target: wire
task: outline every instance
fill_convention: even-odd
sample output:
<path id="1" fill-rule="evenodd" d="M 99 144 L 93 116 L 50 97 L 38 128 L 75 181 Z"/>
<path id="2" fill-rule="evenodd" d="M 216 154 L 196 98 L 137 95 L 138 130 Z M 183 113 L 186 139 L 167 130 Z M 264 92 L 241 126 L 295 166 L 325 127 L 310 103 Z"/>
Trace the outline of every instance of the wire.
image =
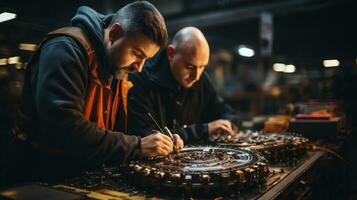
<path id="1" fill-rule="evenodd" d="M 339 159 L 349 166 L 350 166 L 350 163 L 347 161 L 339 154 L 335 151 L 329 148 L 321 146 L 314 144 L 312 146 L 312 150 L 314 151 L 318 150 L 323 151 L 329 153 L 333 155 L 337 158 Z"/>

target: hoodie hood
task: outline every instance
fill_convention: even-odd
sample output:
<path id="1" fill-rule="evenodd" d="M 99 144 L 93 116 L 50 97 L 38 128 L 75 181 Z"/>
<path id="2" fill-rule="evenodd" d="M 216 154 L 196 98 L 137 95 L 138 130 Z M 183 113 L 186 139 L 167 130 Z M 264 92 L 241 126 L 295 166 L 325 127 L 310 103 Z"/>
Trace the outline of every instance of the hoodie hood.
<path id="1" fill-rule="evenodd" d="M 174 78 L 171 71 L 169 62 L 166 51 L 167 49 L 166 47 L 165 49 L 159 50 L 159 52 L 152 58 L 146 61 L 144 65 L 143 70 L 151 81 L 158 85 L 167 89 L 172 90 L 176 92 L 181 89 L 181 88 Z"/>
<path id="2" fill-rule="evenodd" d="M 104 29 L 110 24 L 113 14 L 107 15 L 103 15 L 97 12 L 93 9 L 89 7 L 85 6 L 80 6 L 75 15 L 71 20 L 72 26 L 78 26 L 83 29 L 87 36 L 91 44 L 93 49 L 95 50 L 95 54 L 98 65 L 98 74 L 100 79 L 102 83 L 107 84 L 111 75 L 111 68 L 104 42 Z"/>

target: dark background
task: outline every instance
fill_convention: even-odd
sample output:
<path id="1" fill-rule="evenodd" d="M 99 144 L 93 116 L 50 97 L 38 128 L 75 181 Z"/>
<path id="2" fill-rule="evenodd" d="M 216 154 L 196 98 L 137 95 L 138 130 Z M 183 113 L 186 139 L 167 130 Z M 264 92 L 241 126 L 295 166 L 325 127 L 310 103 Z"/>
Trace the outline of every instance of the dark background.
<path id="1" fill-rule="evenodd" d="M 351 190 L 351 199 L 357 193 L 355 179 L 356 159 L 354 155 L 356 152 L 355 127 L 357 123 L 356 110 L 357 68 L 357 14 L 355 1 L 337 0 L 230 0 L 155 0 L 151 1 L 164 14 L 170 36 L 182 27 L 192 25 L 200 28 L 207 38 L 211 48 L 210 64 L 206 69 L 212 76 L 218 90 L 235 109 L 242 118 L 251 118 L 258 115 L 279 114 L 286 104 L 304 102 L 311 100 L 327 101 L 332 100 L 341 102 L 343 109 L 347 116 L 348 125 L 352 131 L 350 148 L 348 160 L 352 162 Z M 20 93 L 23 81 L 23 76 L 27 61 L 33 52 L 18 49 L 20 43 L 29 43 L 38 44 L 46 33 L 59 27 L 66 26 L 80 5 L 87 5 L 104 14 L 113 12 L 131 1 L 106 0 L 102 1 L 89 0 L 36 1 L 1 0 L 0 5 L 0 12 L 12 12 L 18 14 L 16 19 L 0 23 L 0 59 L 15 56 L 20 56 L 20 63 L 0 65 L 0 124 L 4 127 L 12 127 L 13 108 Z M 273 16 L 273 50 L 271 56 L 263 57 L 259 54 L 262 42 L 259 38 L 259 17 L 262 12 L 270 12 Z M 296 71 L 290 74 L 272 71 L 272 65 L 276 62 L 296 65 Z M 236 50 L 239 45 L 246 45 L 255 50 L 255 56 L 248 58 L 239 56 Z M 341 62 L 339 67 L 326 69 L 322 64 L 323 59 L 337 59 Z"/>

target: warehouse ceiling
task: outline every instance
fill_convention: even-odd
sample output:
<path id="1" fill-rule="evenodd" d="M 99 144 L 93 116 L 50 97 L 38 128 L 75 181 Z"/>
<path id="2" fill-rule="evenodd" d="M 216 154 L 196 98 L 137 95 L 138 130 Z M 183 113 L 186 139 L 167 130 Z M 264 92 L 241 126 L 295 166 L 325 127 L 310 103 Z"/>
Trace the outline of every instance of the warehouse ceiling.
<path id="1" fill-rule="evenodd" d="M 239 44 L 247 44 L 254 48 L 259 48 L 259 15 L 263 12 L 270 12 L 274 17 L 274 36 L 273 55 L 310 61 L 315 59 L 341 57 L 351 59 L 356 57 L 357 33 L 355 28 L 356 24 L 357 14 L 354 10 L 356 2 L 344 0 L 291 0 L 287 1 L 281 0 L 270 1 L 262 0 L 180 0 L 153 0 L 152 3 L 158 7 L 165 17 L 168 29 L 171 34 L 182 27 L 189 25 L 200 27 L 206 35 L 211 45 L 232 49 Z M 97 1 L 93 0 L 41 1 L 31 1 L 1 0 L 0 5 L 0 12 L 10 12 L 18 14 L 15 19 L 0 23 L 0 57 L 20 56 L 26 59 L 31 55 L 30 51 L 19 50 L 19 43 L 38 43 L 46 32 L 62 26 L 68 25 L 70 19 L 80 5 L 88 5 L 105 14 L 111 12 L 132 1 L 117 1 L 111 0 Z"/>

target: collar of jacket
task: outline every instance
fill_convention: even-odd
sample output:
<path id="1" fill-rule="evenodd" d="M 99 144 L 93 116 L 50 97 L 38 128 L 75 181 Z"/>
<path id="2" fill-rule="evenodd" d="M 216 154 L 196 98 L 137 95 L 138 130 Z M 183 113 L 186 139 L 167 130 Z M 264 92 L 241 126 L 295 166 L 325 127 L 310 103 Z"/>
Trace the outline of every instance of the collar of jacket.
<path id="1" fill-rule="evenodd" d="M 104 30 L 110 23 L 114 14 L 104 15 L 89 7 L 85 6 L 80 6 L 75 15 L 71 20 L 72 26 L 77 26 L 81 28 L 85 33 L 89 40 L 93 49 L 94 49 L 97 62 L 98 66 L 97 71 L 98 77 L 100 81 L 103 85 L 110 85 L 112 75 L 111 70 L 111 66 L 106 50 L 104 42 Z"/>
<path id="2" fill-rule="evenodd" d="M 104 63 L 109 63 L 107 55 L 103 53 L 103 50 L 101 51 L 102 53 L 98 53 L 100 48 L 97 48 L 99 47 L 92 44 L 94 43 L 93 41 L 84 27 L 80 24 L 76 24 L 76 27 L 78 27 L 84 32 L 88 39 L 91 44 L 91 46 L 94 50 L 95 53 L 94 54 L 98 66 L 96 68 L 97 75 L 98 79 L 99 80 L 101 85 L 108 87 L 110 87 L 110 85 L 113 79 L 113 77 L 109 69 L 109 65 Z"/>
<path id="3" fill-rule="evenodd" d="M 170 67 L 169 61 L 166 52 L 166 48 L 162 50 L 154 57 L 146 63 L 144 68 L 146 72 L 146 73 L 150 80 L 161 87 L 174 91 L 176 93 L 181 92 L 187 90 L 191 90 L 197 88 L 198 81 L 191 87 L 186 89 L 179 85 L 174 78 L 171 70 Z"/>

